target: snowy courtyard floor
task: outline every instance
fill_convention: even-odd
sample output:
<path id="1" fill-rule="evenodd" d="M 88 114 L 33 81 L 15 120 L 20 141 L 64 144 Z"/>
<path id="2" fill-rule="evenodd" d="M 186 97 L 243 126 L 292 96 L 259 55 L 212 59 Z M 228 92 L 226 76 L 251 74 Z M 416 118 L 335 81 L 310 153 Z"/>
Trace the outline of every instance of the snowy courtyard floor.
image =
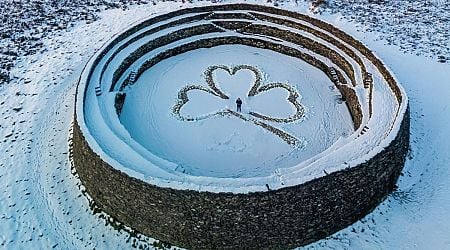
<path id="1" fill-rule="evenodd" d="M 13 70 L 14 74 L 21 77 L 21 84 L 10 83 L 0 86 L 0 103 L 2 119 L 0 130 L 0 202 L 0 248 L 13 249 L 45 249 L 49 248 L 64 249 L 122 249 L 140 245 L 150 249 L 154 240 L 142 236 L 130 238 L 130 234 L 113 228 L 102 218 L 102 214 L 93 214 L 85 197 L 79 187 L 81 182 L 73 175 L 68 156 L 68 132 L 72 121 L 75 88 L 78 76 L 89 57 L 112 35 L 132 23 L 148 16 L 178 8 L 183 4 L 174 2 L 132 7 L 127 11 L 109 10 L 101 14 L 101 20 L 88 24 L 80 23 L 68 31 L 42 41 L 47 50 L 40 54 L 20 58 Z M 410 100 L 411 116 L 411 152 L 395 192 L 373 212 L 360 221 L 328 238 L 308 246 L 305 248 L 399 249 L 450 249 L 450 211 L 450 167 L 450 145 L 445 138 L 450 138 L 450 118 L 447 114 L 450 108 L 450 65 L 426 57 L 402 53 L 399 48 L 379 40 L 379 34 L 359 31 L 354 23 L 350 23 L 337 14 L 323 14 L 317 17 L 332 23 L 362 41 L 375 51 L 394 73 L 406 90 Z M 286 3 L 285 8 L 306 12 L 307 6 L 298 6 Z M 308 107 L 308 95 L 299 87 L 303 103 Z M 270 81 L 284 80 L 269 72 Z M 341 132 L 346 132 L 346 122 L 342 122 Z M 309 114 L 312 120 L 315 114 L 319 120 L 321 113 Z M 127 107 L 125 107 L 123 120 L 127 115 Z M 192 82 L 183 80 L 180 85 Z M 337 138 L 323 139 L 330 142 Z M 166 98 L 174 103 L 177 99 Z M 265 71 L 264 65 L 257 65 Z M 229 64 L 233 62 L 220 61 Z"/>
<path id="2" fill-rule="evenodd" d="M 276 169 L 295 165 L 323 151 L 338 139 L 353 133 L 353 123 L 345 103 L 339 103 L 332 83 L 323 72 L 300 60 L 267 50 L 237 45 L 231 45 L 197 50 L 165 60 L 146 71 L 127 92 L 127 96 L 120 118 L 121 122 L 136 141 L 155 154 L 180 166 L 177 170 L 193 175 L 220 177 L 251 177 L 268 175 Z M 299 102 L 306 107 L 305 112 L 306 118 L 288 123 L 270 123 L 302 141 L 302 145 L 290 145 L 275 135 L 249 121 L 245 121 L 234 116 L 216 116 L 190 122 L 178 121 L 171 111 L 171 107 L 175 104 L 178 91 L 188 84 L 196 84 L 206 88 L 207 84 L 202 75 L 203 71 L 211 65 L 240 65 L 254 65 L 265 74 L 264 84 L 274 82 L 285 82 L 296 89 L 301 96 Z M 248 94 L 255 81 L 254 72 L 247 70 L 241 70 L 232 75 L 223 70 L 216 70 L 214 77 L 217 85 L 230 99 L 222 99 L 207 92 L 199 91 L 189 91 L 188 96 L 189 100 L 180 111 L 182 115 L 196 117 L 228 109 L 236 110 L 235 100 L 239 97 L 243 99 L 243 108 L 241 114 L 250 118 L 249 112 L 257 112 L 272 117 L 288 117 L 295 114 L 295 108 L 287 99 L 290 93 L 283 88 L 274 89 L 249 97 Z"/>

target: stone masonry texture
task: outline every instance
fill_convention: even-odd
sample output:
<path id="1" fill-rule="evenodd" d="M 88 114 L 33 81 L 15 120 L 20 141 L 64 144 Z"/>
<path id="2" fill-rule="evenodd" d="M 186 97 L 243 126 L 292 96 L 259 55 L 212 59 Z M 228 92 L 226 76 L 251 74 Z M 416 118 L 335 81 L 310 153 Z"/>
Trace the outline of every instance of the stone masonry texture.
<path id="1" fill-rule="evenodd" d="M 402 170 L 409 145 L 409 109 L 407 109 L 402 121 L 400 129 L 394 140 L 379 153 L 369 160 L 359 165 L 326 175 L 302 184 L 271 191 L 242 194 L 203 192 L 158 187 L 132 177 L 112 167 L 91 149 L 79 127 L 76 113 L 73 131 L 73 155 L 75 167 L 80 178 L 88 193 L 102 210 L 123 223 L 142 233 L 177 246 L 193 249 L 287 249 L 308 244 L 330 235 L 350 225 L 368 214 L 394 190 L 396 182 Z M 354 47 L 375 64 L 386 79 L 397 99 L 402 102 L 401 93 L 394 79 L 387 69 L 375 55 L 358 41 L 331 25 L 301 14 L 263 6 L 243 4 L 211 6 L 179 10 L 153 18 L 138 25 L 121 35 L 105 48 L 110 48 L 137 30 L 147 25 L 189 12 L 195 13 L 207 11 L 239 9 L 274 13 L 305 20 L 333 34 Z M 253 39 L 239 39 L 231 36 L 227 42 L 222 38 L 197 41 L 187 47 L 168 52 L 147 62 L 142 68 L 150 67 L 158 61 L 182 52 L 202 47 L 211 47 L 217 44 L 251 44 L 256 47 L 261 46 L 303 59 L 327 72 L 327 67 L 319 61 L 285 47 Z M 341 91 L 346 98 L 356 126 L 362 115 L 358 102 L 349 87 L 341 87 Z M 325 48 L 318 48 L 334 57 L 340 65 L 348 69 L 347 73 L 353 78 L 353 74 L 347 63 Z M 207 32 L 214 29 L 209 26 L 201 26 L 206 29 L 197 32 Z M 94 65 L 98 63 L 106 52 L 95 60 Z M 141 48 L 144 52 L 149 49 L 145 46 Z M 247 32 L 255 28 L 247 27 Z M 243 26 L 236 22 L 236 27 Z M 271 32 L 278 33 L 274 30 L 266 30 Z M 190 33 L 195 31 L 185 30 Z"/>

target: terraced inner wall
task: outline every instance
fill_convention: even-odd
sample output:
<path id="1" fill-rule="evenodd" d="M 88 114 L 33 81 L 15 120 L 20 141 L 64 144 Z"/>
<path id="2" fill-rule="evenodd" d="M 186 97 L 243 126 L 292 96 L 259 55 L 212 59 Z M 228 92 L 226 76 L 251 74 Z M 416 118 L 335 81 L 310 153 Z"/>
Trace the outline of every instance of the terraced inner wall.
<path id="1" fill-rule="evenodd" d="M 101 209 L 118 220 L 140 232 L 181 247 L 197 249 L 284 249 L 304 245 L 323 238 L 350 225 L 374 209 L 394 188 L 403 167 L 409 144 L 409 108 L 403 117 L 399 131 L 394 140 L 378 154 L 366 162 L 299 185 L 269 191 L 243 194 L 202 192 L 158 187 L 131 177 L 113 168 L 91 149 L 80 128 L 76 117 L 73 130 L 73 154 L 76 170 L 87 191 Z M 388 82 L 400 103 L 402 102 L 401 92 L 397 86 L 394 79 L 378 58 L 358 41 L 330 25 L 318 20 L 300 14 L 268 7 L 243 4 L 229 5 L 184 9 L 151 19 L 124 33 L 106 47 L 106 51 L 133 32 L 152 23 L 170 18 L 185 13 L 192 13 L 208 10 L 229 10 L 244 9 L 279 14 L 305 20 L 332 33 L 347 43 L 351 44 L 376 65 Z M 227 44 L 250 44 L 270 49 L 310 61 L 330 76 L 326 64 L 307 56 L 300 56 L 295 49 L 275 44 L 236 37 L 220 41 Z M 351 88 L 341 87 L 355 121 L 363 119 L 359 104 L 350 100 L 357 97 L 345 93 Z M 183 53 L 175 50 L 154 61 L 148 61 L 145 67 L 150 67 L 158 61 L 177 53 Z M 211 46 L 212 39 L 205 42 L 194 42 L 191 49 Z M 96 64 L 105 53 L 96 59 Z"/>

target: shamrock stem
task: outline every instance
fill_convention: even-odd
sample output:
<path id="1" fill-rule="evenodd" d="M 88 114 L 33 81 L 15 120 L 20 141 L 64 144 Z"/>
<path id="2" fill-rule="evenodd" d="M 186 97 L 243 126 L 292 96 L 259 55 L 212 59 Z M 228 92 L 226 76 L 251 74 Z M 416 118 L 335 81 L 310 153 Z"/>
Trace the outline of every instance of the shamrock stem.
<path id="1" fill-rule="evenodd" d="M 300 140 L 293 136 L 275 127 L 268 124 L 252 118 L 249 118 L 245 116 L 238 112 L 232 111 L 234 110 L 227 109 L 226 112 L 237 117 L 245 121 L 253 122 L 256 125 L 274 134 L 280 138 L 288 144 L 293 146 L 298 147 L 302 146 L 302 142 Z"/>

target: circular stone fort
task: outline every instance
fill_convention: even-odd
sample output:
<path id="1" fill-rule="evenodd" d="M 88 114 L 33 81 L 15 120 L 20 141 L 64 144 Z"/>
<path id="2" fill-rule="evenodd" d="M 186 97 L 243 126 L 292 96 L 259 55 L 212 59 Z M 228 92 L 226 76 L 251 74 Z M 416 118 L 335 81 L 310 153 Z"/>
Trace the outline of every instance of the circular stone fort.
<path id="1" fill-rule="evenodd" d="M 73 132 L 73 156 L 75 168 L 87 192 L 101 210 L 139 232 L 180 247 L 199 249 L 285 249 L 305 245 L 333 234 L 367 215 L 393 190 L 403 167 L 409 144 L 409 113 L 407 96 L 390 71 L 373 52 L 360 42 L 332 25 L 306 15 L 271 7 L 249 4 L 227 4 L 182 9 L 157 16 L 141 22 L 116 35 L 93 56 L 83 71 L 78 84 Z"/>

